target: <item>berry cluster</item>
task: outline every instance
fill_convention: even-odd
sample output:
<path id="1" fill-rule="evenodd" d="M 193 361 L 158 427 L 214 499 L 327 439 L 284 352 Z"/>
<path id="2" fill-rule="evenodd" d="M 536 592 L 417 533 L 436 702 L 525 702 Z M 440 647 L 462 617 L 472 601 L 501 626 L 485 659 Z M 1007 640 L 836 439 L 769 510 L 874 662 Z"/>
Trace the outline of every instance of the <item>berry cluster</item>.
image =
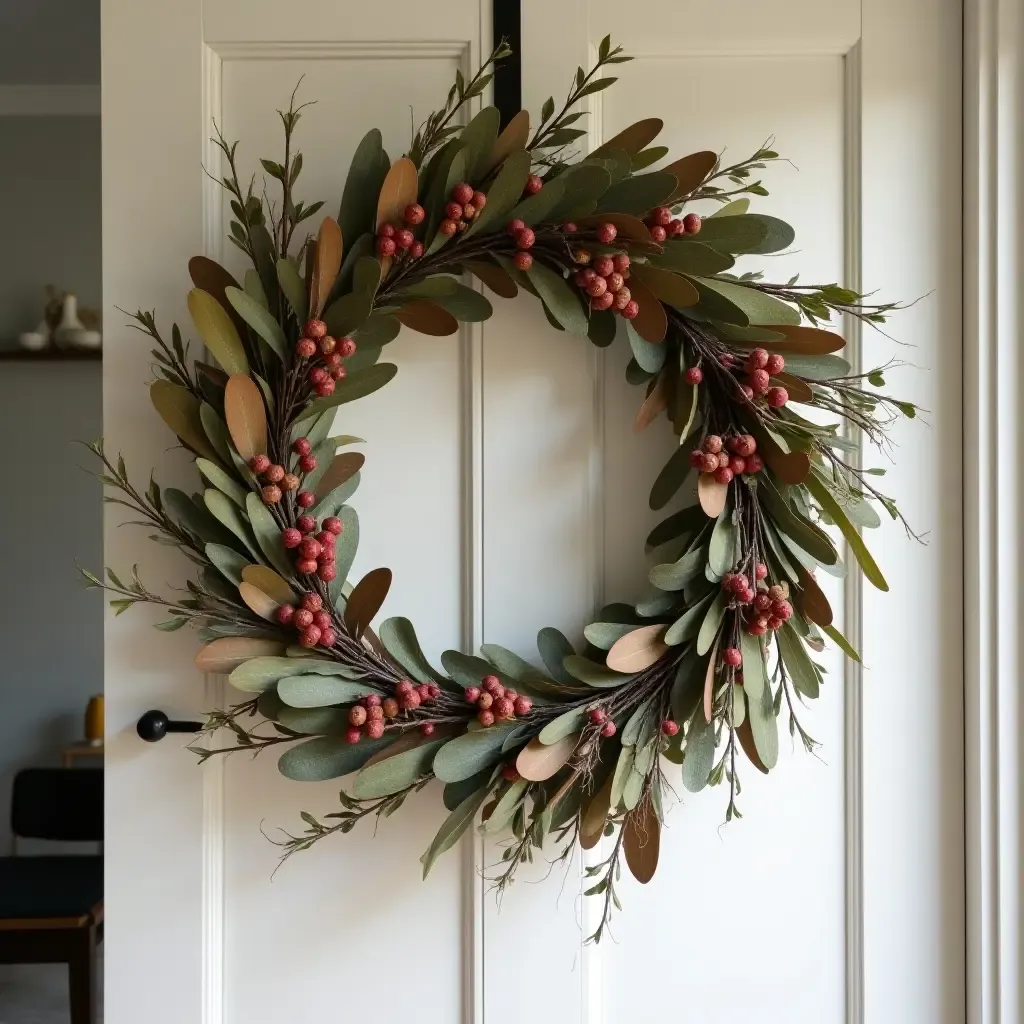
<path id="1" fill-rule="evenodd" d="M 601 707 L 595 707 L 589 713 L 589 720 L 592 725 L 600 728 L 600 735 L 607 738 L 615 735 L 617 731 L 616 723 L 608 716 L 607 711 Z"/>
<path id="2" fill-rule="evenodd" d="M 759 473 L 764 467 L 763 459 L 756 451 L 757 446 L 756 439 L 750 434 L 732 435 L 723 439 L 720 435 L 710 434 L 705 437 L 701 447 L 693 450 L 690 456 L 691 466 L 704 474 L 712 475 L 719 484 L 729 484 L 737 475 Z"/>
<path id="3" fill-rule="evenodd" d="M 574 272 L 573 281 L 588 297 L 590 307 L 595 310 L 604 310 L 612 308 L 625 319 L 633 319 L 639 314 L 639 307 L 625 283 L 630 275 L 630 257 L 624 253 L 593 257 L 587 249 L 576 249 L 573 254 L 576 263 L 582 267 Z M 613 224 L 601 224 L 598 229 L 598 235 L 601 240 L 606 237 L 613 242 L 617 230 Z"/>
<path id="4" fill-rule="evenodd" d="M 283 625 L 292 625 L 298 632 L 301 645 L 307 647 L 321 646 L 328 649 L 335 645 L 337 638 L 331 614 L 325 609 L 322 598 L 315 593 L 306 593 L 302 598 L 298 607 L 287 604 L 280 605 L 277 612 L 277 619 Z"/>
<path id="5" fill-rule="evenodd" d="M 282 542 L 287 549 L 295 550 L 297 555 L 296 568 L 299 573 L 305 575 L 316 575 L 322 582 L 329 583 L 336 579 L 335 556 L 336 537 L 342 533 L 344 523 L 333 515 L 324 519 L 318 533 L 316 519 L 307 513 L 296 518 L 296 526 L 282 530 Z"/>
<path id="6" fill-rule="evenodd" d="M 347 743 L 357 744 L 364 734 L 371 739 L 381 739 L 385 730 L 385 723 L 398 717 L 401 712 L 410 712 L 436 699 L 441 693 L 440 687 L 433 683 L 416 686 L 408 680 L 402 680 L 396 685 L 394 697 L 383 698 L 376 694 L 365 696 L 348 711 L 349 727 L 346 732 Z M 434 734 L 435 726 L 433 722 L 423 722 L 419 727 L 421 733 L 428 736 Z"/>
<path id="7" fill-rule="evenodd" d="M 465 688 L 464 695 L 467 703 L 476 705 L 478 709 L 477 719 L 482 726 L 489 727 L 497 721 L 527 714 L 532 708 L 532 700 L 510 688 L 505 688 L 498 677 L 494 675 L 487 675 L 482 678 L 480 687 L 472 686 Z"/>
<path id="8" fill-rule="evenodd" d="M 788 599 L 789 593 L 787 583 L 768 585 L 764 581 L 767 575 L 767 567 L 762 563 L 758 563 L 755 568 L 756 590 L 745 573 L 728 573 L 722 580 L 722 589 L 730 598 L 731 605 L 744 608 L 746 632 L 752 636 L 760 636 L 770 631 L 778 630 L 793 614 L 793 608 Z M 723 653 L 723 662 L 734 667 L 739 665 L 742 659 L 739 651 L 734 648 L 727 648 Z"/>
<path id="9" fill-rule="evenodd" d="M 701 230 L 702 222 L 701 217 L 695 213 L 691 213 L 682 218 L 673 218 L 671 209 L 663 206 L 652 210 L 644 220 L 650 232 L 653 241 L 660 243 L 664 242 L 667 238 L 677 237 L 686 234 L 696 234 Z"/>
<path id="10" fill-rule="evenodd" d="M 535 244 L 536 239 L 534 231 L 530 228 L 520 219 L 515 218 L 506 225 L 506 232 L 515 241 L 517 250 L 513 258 L 514 265 L 521 271 L 527 271 L 533 264 L 533 257 L 528 250 Z"/>
<path id="11" fill-rule="evenodd" d="M 475 191 L 471 185 L 464 182 L 456 185 L 450 195 L 450 200 L 445 208 L 445 217 L 439 225 L 439 231 L 446 236 L 452 236 L 467 230 L 472 220 L 477 217 L 486 204 L 487 198 L 483 192 Z"/>
<path id="12" fill-rule="evenodd" d="M 749 353 L 743 367 L 746 376 L 741 389 L 748 400 L 763 397 L 769 407 L 780 408 L 788 402 L 789 398 L 787 390 L 780 386 L 771 386 L 770 381 L 771 377 L 776 376 L 784 370 L 785 362 L 783 356 L 769 352 L 760 346 Z"/>
<path id="13" fill-rule="evenodd" d="M 420 258 L 424 251 L 423 243 L 416 239 L 411 229 L 422 223 L 426 215 L 424 208 L 415 202 L 406 207 L 403 213 L 403 224 L 399 225 L 384 223 L 378 228 L 376 246 L 379 257 L 391 257 L 415 259 Z"/>
<path id="14" fill-rule="evenodd" d="M 351 338 L 336 339 L 328 334 L 326 322 L 318 319 L 310 319 L 305 326 L 303 336 L 296 343 L 296 356 L 301 360 L 317 360 L 308 372 L 308 380 L 311 387 L 319 397 L 326 397 L 332 394 L 335 388 L 335 381 L 342 379 L 346 373 L 343 360 L 353 355 L 357 350 L 356 342 Z"/>
<path id="15" fill-rule="evenodd" d="M 249 461 L 248 466 L 255 476 L 262 482 L 261 495 L 266 504 L 276 504 L 281 501 L 285 492 L 296 491 L 300 488 L 300 478 L 296 473 L 287 471 L 284 466 L 272 462 L 267 454 L 263 453 L 254 456 Z"/>

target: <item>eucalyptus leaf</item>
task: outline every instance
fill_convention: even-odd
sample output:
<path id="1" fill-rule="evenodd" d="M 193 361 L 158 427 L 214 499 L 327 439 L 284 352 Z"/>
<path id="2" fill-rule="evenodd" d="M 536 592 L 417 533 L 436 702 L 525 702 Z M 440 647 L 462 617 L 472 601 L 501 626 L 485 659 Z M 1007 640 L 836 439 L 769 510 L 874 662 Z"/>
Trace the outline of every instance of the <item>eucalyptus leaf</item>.
<path id="1" fill-rule="evenodd" d="M 702 711 L 698 708 L 689 724 L 685 743 L 682 770 L 682 781 L 685 788 L 692 793 L 700 792 L 707 784 L 713 766 L 715 746 L 714 725 L 705 721 Z"/>
<path id="2" fill-rule="evenodd" d="M 587 318 L 578 294 L 561 275 L 536 260 L 526 273 L 545 306 L 564 329 L 577 335 L 586 335 L 588 328 Z"/>
<path id="3" fill-rule="evenodd" d="M 502 723 L 467 733 L 446 742 L 438 751 L 433 761 L 433 771 L 437 778 L 448 783 L 464 780 L 496 762 L 500 757 L 504 740 L 509 732 L 516 728 L 516 724 Z"/>
<path id="4" fill-rule="evenodd" d="M 316 708 L 352 702 L 364 696 L 381 693 L 376 688 L 366 683 L 338 677 L 319 674 L 297 674 L 280 679 L 277 684 L 277 694 L 285 704 L 297 708 Z M 303 659 L 293 660 L 296 673 L 304 672 Z"/>
<path id="5" fill-rule="evenodd" d="M 321 736 L 303 742 L 285 751 L 279 759 L 278 768 L 282 775 L 291 780 L 312 782 L 340 778 L 360 769 L 373 755 L 389 746 L 394 740 L 393 735 L 387 734 L 376 740 L 364 738 L 357 744 L 350 744 L 345 737 Z"/>
<path id="6" fill-rule="evenodd" d="M 471 824 L 477 812 L 488 795 L 489 788 L 485 785 L 467 797 L 448 816 L 430 845 L 421 858 L 424 879 L 439 856 L 452 847 Z"/>
<path id="7" fill-rule="evenodd" d="M 246 509 L 251 529 L 262 552 L 272 566 L 286 579 L 295 575 L 295 567 L 284 546 L 281 530 L 269 510 L 260 497 L 252 492 L 246 495 Z"/>
<path id="8" fill-rule="evenodd" d="M 419 743 L 411 748 L 365 765 L 352 783 L 352 795 L 357 799 L 376 799 L 398 793 L 430 773 L 430 767 L 437 751 L 447 742 L 447 737 Z"/>
<path id="9" fill-rule="evenodd" d="M 246 293 L 235 287 L 228 286 L 224 289 L 226 297 L 239 315 L 270 347 L 284 363 L 289 360 L 287 341 L 282 328 L 268 310 Z"/>

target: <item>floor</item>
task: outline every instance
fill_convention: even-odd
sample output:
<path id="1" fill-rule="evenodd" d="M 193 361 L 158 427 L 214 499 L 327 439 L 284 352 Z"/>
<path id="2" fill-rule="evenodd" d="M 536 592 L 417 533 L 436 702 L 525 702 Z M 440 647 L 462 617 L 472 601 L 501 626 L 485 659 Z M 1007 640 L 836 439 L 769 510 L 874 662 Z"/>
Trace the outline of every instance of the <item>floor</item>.
<path id="1" fill-rule="evenodd" d="M 70 1019 L 68 1002 L 67 969 L 65 965 L 0 965 L 0 1024 L 69 1024 Z M 102 962 L 99 967 L 100 984 L 102 988 Z M 102 1023 L 102 1012 L 98 1019 Z"/>

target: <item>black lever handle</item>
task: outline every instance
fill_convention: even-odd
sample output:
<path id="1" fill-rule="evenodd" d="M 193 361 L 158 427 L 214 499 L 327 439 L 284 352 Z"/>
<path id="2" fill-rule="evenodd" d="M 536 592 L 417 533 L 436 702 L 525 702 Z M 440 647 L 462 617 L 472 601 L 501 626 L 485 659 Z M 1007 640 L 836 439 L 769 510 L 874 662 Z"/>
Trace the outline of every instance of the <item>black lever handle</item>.
<path id="1" fill-rule="evenodd" d="M 178 733 L 197 733 L 201 731 L 203 723 L 197 721 L 179 720 L 172 720 L 163 712 L 159 710 L 150 710 L 141 716 L 137 723 L 137 733 L 144 741 L 153 742 L 160 740 L 169 732 Z"/>

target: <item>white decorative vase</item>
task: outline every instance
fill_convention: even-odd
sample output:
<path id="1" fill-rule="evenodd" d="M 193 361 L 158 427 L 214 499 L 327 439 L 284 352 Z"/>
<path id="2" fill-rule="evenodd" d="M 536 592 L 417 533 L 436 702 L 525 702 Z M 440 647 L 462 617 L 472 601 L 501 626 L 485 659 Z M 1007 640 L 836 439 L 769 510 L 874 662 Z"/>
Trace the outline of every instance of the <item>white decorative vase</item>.
<path id="1" fill-rule="evenodd" d="M 71 292 L 64 296 L 61 322 L 54 331 L 54 340 L 59 347 L 66 348 L 81 345 L 84 336 L 88 334 L 84 325 L 78 317 L 77 310 L 77 296 Z"/>

